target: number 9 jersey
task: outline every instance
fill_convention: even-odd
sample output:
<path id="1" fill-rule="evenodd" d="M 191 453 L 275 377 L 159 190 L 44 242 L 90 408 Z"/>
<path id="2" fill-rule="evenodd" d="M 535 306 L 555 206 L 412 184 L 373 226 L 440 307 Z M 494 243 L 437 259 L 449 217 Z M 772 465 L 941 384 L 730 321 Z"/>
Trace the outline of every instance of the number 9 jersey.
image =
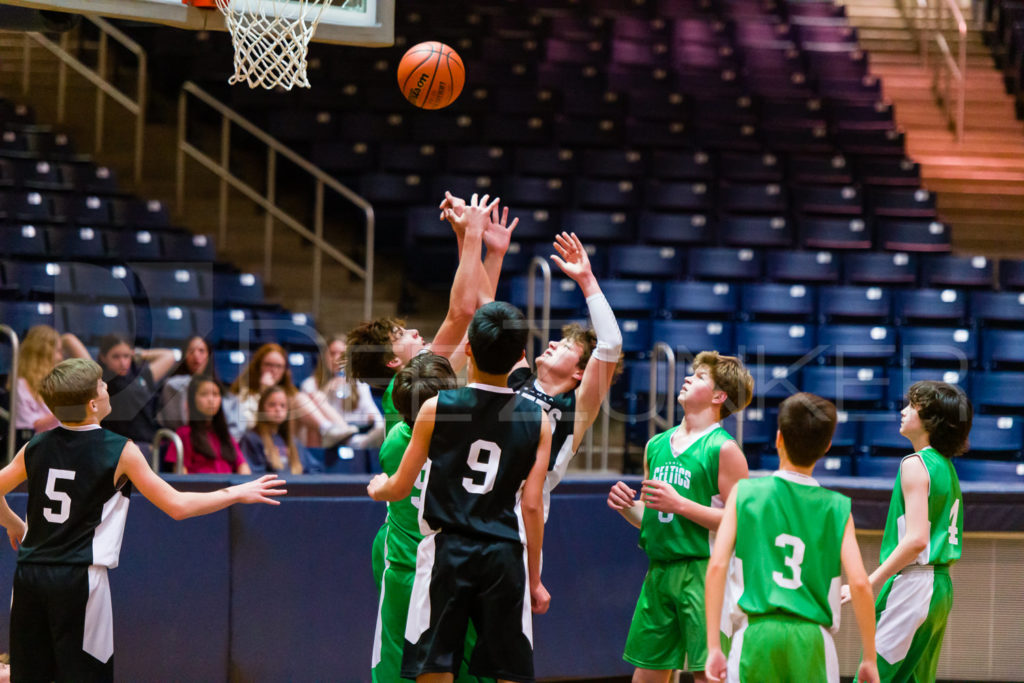
<path id="1" fill-rule="evenodd" d="M 423 491 L 420 525 L 424 534 L 442 531 L 458 533 L 473 537 L 495 538 L 524 543 L 526 539 L 521 523 L 520 498 L 522 487 L 535 461 L 543 415 L 541 407 L 515 393 L 511 389 L 471 383 L 464 388 L 439 392 Z"/>
<path id="2" fill-rule="evenodd" d="M 28 491 L 27 522 L 28 530 L 19 551 L 18 563 L 117 566 L 129 502 L 131 484 L 115 487 L 114 478 L 121 454 L 128 439 L 97 426 L 72 429 L 61 426 L 35 436 L 26 446 L 24 458 Z"/>

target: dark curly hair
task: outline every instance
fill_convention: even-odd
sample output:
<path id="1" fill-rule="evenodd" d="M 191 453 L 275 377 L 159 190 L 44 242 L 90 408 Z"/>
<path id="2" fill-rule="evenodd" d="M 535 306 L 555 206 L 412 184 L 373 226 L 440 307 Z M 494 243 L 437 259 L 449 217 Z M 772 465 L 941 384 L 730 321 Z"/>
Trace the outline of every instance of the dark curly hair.
<path id="1" fill-rule="evenodd" d="M 958 386 L 943 382 L 930 380 L 917 382 L 910 387 L 907 393 L 908 402 L 917 409 L 918 415 L 929 438 L 929 444 L 942 455 L 951 458 L 962 454 L 969 449 L 968 437 L 972 426 L 973 416 L 973 407 L 965 392 Z"/>

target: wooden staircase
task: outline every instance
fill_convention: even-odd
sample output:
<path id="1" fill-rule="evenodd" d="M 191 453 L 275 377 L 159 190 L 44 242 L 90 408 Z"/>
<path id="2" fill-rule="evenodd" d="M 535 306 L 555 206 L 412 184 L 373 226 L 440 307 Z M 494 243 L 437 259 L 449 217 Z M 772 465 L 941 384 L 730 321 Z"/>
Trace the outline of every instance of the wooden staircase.
<path id="1" fill-rule="evenodd" d="M 870 52 L 871 72 L 882 79 L 884 97 L 894 104 L 896 121 L 906 132 L 907 155 L 921 165 L 923 187 L 937 193 L 939 217 L 952 225 L 954 251 L 964 254 L 979 254 L 991 257 L 1024 257 L 1024 123 L 1016 119 L 1012 98 L 1006 93 L 1001 73 L 996 70 L 990 50 L 983 44 L 980 30 L 968 30 L 965 138 L 958 143 L 931 88 L 932 70 L 924 66 L 915 41 L 894 0 L 845 0 L 850 23 L 858 28 L 861 45 Z M 950 49 L 956 50 L 956 36 L 948 35 Z M 931 50 L 931 58 L 936 59 L 937 50 Z"/>

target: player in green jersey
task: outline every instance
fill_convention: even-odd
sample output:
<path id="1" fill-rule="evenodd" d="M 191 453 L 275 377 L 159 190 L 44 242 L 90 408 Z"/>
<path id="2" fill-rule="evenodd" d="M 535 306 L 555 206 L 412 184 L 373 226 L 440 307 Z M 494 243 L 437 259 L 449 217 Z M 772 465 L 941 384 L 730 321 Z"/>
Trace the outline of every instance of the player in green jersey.
<path id="1" fill-rule="evenodd" d="M 829 449 L 836 424 L 836 408 L 831 402 L 811 394 L 797 393 L 780 404 L 776 442 L 781 468 L 770 477 L 738 482 L 729 497 L 708 566 L 706 588 L 708 679 L 737 683 L 777 683 L 792 681 L 839 683 L 839 666 L 832 636 L 839 628 L 840 566 L 846 572 L 853 590 L 854 606 L 865 654 L 858 673 L 864 683 L 878 681 L 874 652 L 874 624 L 870 586 L 857 544 L 849 497 L 821 488 L 811 475 L 816 462 Z M 734 629 L 728 661 L 719 646 L 720 624 L 727 574 L 733 552 L 740 614 Z"/>
<path id="2" fill-rule="evenodd" d="M 973 417 L 973 408 L 962 388 L 944 382 L 922 381 L 911 386 L 907 393 L 908 404 L 901 412 L 901 434 L 911 442 L 915 452 L 903 459 L 894 487 L 881 546 L 880 565 L 870 576 L 872 587 L 879 591 L 875 606 L 877 622 L 876 643 L 881 681 L 935 681 L 943 634 L 954 597 L 948 567 L 960 558 L 963 533 L 963 500 L 957 474 L 951 459 L 965 452 Z"/>
<path id="3" fill-rule="evenodd" d="M 748 476 L 747 460 L 736 442 L 721 426 L 719 421 L 750 404 L 754 380 L 739 359 L 706 350 L 695 357 L 691 375 L 685 378 L 677 399 L 685 414 L 679 426 L 654 437 L 645 447 L 644 474 L 640 499 L 635 501 L 636 492 L 623 482 L 617 482 L 609 493 L 608 504 L 640 530 L 640 545 L 649 556 L 650 566 L 643 584 L 626 643 L 624 659 L 636 666 L 634 683 L 666 683 L 674 669 L 689 668 L 698 683 L 703 682 L 706 657 L 704 591 L 705 575 L 713 534 L 722 520 L 721 498 L 729 495 L 737 481 Z"/>

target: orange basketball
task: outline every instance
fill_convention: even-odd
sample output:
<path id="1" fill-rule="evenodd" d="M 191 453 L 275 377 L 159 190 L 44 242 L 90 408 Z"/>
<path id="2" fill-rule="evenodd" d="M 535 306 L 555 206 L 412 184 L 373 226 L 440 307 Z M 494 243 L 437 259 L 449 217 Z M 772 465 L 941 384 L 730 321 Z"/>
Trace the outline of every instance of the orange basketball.
<path id="1" fill-rule="evenodd" d="M 431 110 L 446 107 L 457 99 L 463 89 L 465 78 L 465 68 L 459 55 L 448 45 L 435 41 L 430 41 L 415 45 L 406 52 L 399 63 L 397 75 L 399 87 L 407 100 L 415 106 Z"/>

